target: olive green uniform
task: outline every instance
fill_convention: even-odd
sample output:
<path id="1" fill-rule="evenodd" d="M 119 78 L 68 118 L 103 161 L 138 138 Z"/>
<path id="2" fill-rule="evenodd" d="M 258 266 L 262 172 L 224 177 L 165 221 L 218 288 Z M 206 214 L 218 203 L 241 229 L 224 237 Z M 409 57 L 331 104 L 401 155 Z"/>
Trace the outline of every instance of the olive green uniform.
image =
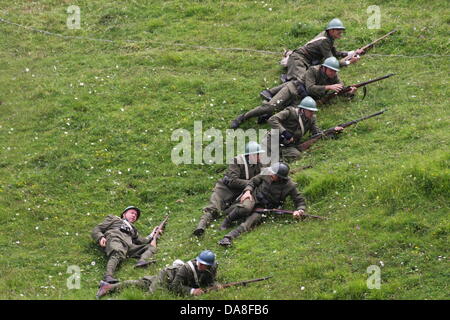
<path id="1" fill-rule="evenodd" d="M 286 131 L 294 138 L 293 142 L 286 144 L 280 145 L 281 157 L 284 161 L 292 161 L 297 159 L 301 156 L 301 152 L 298 148 L 301 139 L 307 132 L 311 132 L 311 136 L 321 132 L 320 128 L 316 124 L 316 117 L 314 116 L 310 119 L 306 118 L 303 113 L 300 113 L 301 108 L 290 106 L 269 118 L 268 122 L 273 129 L 278 129 L 280 136 Z M 273 157 L 271 154 L 271 133 L 267 133 L 264 146 L 269 154 L 269 156 Z"/>
<path id="2" fill-rule="evenodd" d="M 303 74 L 300 81 L 303 85 L 308 95 L 312 97 L 316 101 L 321 99 L 326 95 L 327 91 L 325 87 L 329 85 L 340 84 L 345 85 L 339 78 L 337 72 L 334 78 L 329 78 L 323 70 L 321 65 L 313 66 L 313 67 L 309 68 L 307 72 Z"/>
<path id="3" fill-rule="evenodd" d="M 302 75 L 300 80 L 295 80 L 287 82 L 280 86 L 268 90 L 274 95 L 271 100 L 256 108 L 245 113 L 241 121 L 244 121 L 254 117 L 265 115 L 271 115 L 284 109 L 289 106 L 298 105 L 303 98 L 310 96 L 316 100 L 322 99 L 326 94 L 325 86 L 339 83 L 343 85 L 343 83 L 337 75 L 330 79 L 321 68 L 321 65 L 311 67 Z"/>
<path id="4" fill-rule="evenodd" d="M 130 222 L 113 215 L 108 215 L 105 220 L 94 228 L 91 235 L 97 245 L 102 237 L 106 237 L 106 247 L 102 248 L 108 257 L 106 275 L 113 276 L 114 273 L 119 264 L 128 257 L 137 258 L 141 260 L 147 260 L 156 252 L 156 248 L 149 244 L 152 239 L 140 237 L 136 228 Z"/>
<path id="5" fill-rule="evenodd" d="M 334 39 L 325 31 L 320 33 L 313 39 L 303 46 L 298 48 L 289 56 L 287 66 L 287 76 L 288 80 L 300 80 L 302 76 L 310 66 L 320 63 L 325 59 L 332 56 L 345 58 L 348 54 L 347 52 L 341 52 L 337 51 L 334 45 Z M 344 59 L 340 61 L 340 66 L 346 66 Z"/>
<path id="6" fill-rule="evenodd" d="M 271 100 L 249 111 L 243 115 L 242 121 L 244 121 L 254 117 L 258 117 L 264 115 L 271 115 L 274 113 L 282 110 L 288 106 L 298 104 L 306 95 L 301 94 L 298 89 L 299 81 L 290 81 L 280 86 L 279 90 L 275 93 Z M 271 94 L 272 92 L 270 88 Z"/>
<path id="7" fill-rule="evenodd" d="M 197 266 L 196 259 L 192 259 L 191 262 L 197 276 L 195 276 L 192 267 L 187 263 L 179 267 L 171 266 L 164 268 L 158 275 L 152 276 L 146 276 L 138 280 L 129 280 L 118 283 L 111 286 L 111 291 L 117 291 L 127 287 L 136 287 L 154 293 L 159 288 L 165 288 L 179 295 L 185 296 L 190 294 L 192 289 L 209 287 L 215 285 L 218 264 L 216 263 L 206 270 L 200 271 Z"/>
<path id="8" fill-rule="evenodd" d="M 262 220 L 262 215 L 259 213 L 253 212 L 254 208 L 279 208 L 284 204 L 287 197 L 289 196 L 292 200 L 296 209 L 294 210 L 306 210 L 306 205 L 305 200 L 301 194 L 297 191 L 297 186 L 290 178 L 273 181 L 270 175 L 265 175 L 261 174 L 253 178 L 252 178 L 244 190 L 243 192 L 250 191 L 254 200 L 247 199 L 242 203 L 238 200 L 232 205 L 232 209 L 228 217 L 230 221 L 233 221 L 242 218 L 246 218 L 246 220 L 235 229 L 226 235 L 225 238 L 233 239 L 237 237 L 241 234 L 248 231 L 258 224 Z"/>
<path id="9" fill-rule="evenodd" d="M 260 173 L 262 165 L 259 163 L 255 164 L 249 163 L 249 156 L 239 155 L 233 159 L 233 162 L 229 166 L 224 178 L 220 179 L 216 184 L 207 206 L 202 209 L 204 213 L 199 222 L 197 229 L 205 229 L 213 219 L 217 219 L 222 211 L 224 210 L 240 195 L 250 179 Z"/>

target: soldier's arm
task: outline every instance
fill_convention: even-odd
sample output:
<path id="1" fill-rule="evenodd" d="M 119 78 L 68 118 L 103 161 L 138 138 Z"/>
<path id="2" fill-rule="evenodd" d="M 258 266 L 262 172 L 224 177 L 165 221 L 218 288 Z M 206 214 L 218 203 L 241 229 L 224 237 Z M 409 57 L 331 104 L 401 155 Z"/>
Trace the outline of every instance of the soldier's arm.
<path id="1" fill-rule="evenodd" d="M 308 93 L 313 96 L 320 97 L 324 96 L 326 93 L 325 85 L 317 85 L 316 83 L 316 79 L 315 75 L 314 70 L 310 68 L 305 74 L 304 79 L 304 84 Z"/>
<path id="2" fill-rule="evenodd" d="M 300 210 L 306 211 L 306 203 L 304 198 L 300 193 L 295 185 L 293 188 L 291 188 L 290 196 L 294 203 L 294 205 L 297 211 Z"/>
<path id="3" fill-rule="evenodd" d="M 258 175 L 249 180 L 249 181 L 247 185 L 244 189 L 244 192 L 248 191 L 252 192 L 261 184 L 263 180 L 263 176 L 262 175 Z"/>
<path id="4" fill-rule="evenodd" d="M 136 232 L 136 236 L 137 237 L 133 238 L 133 243 L 138 244 L 136 245 L 145 244 L 151 243 L 150 242 L 152 239 L 145 237 L 143 237 L 139 236 L 138 232 Z"/>
<path id="5" fill-rule="evenodd" d="M 242 189 L 248 184 L 249 180 L 244 179 L 240 179 L 241 174 L 241 170 L 240 166 L 237 162 L 237 159 L 234 159 L 234 163 L 229 165 L 229 167 L 226 175 L 229 179 L 229 181 L 227 185 L 232 188 L 239 189 L 243 190 Z"/>
<path id="6" fill-rule="evenodd" d="M 270 126 L 274 129 L 278 129 L 280 134 L 284 132 L 286 130 L 282 124 L 283 121 L 287 119 L 289 115 L 289 110 L 287 109 L 285 109 L 277 113 L 268 119 L 268 122 Z"/>
<path id="7" fill-rule="evenodd" d="M 96 243 L 98 243 L 101 238 L 106 236 L 104 234 L 114 221 L 114 216 L 110 215 L 108 215 L 104 221 L 96 226 L 92 231 L 91 234 L 91 236 Z"/>
<path id="8" fill-rule="evenodd" d="M 311 121 L 311 135 L 313 135 L 317 134 L 322 133 L 322 131 L 318 125 L 317 126 L 317 121 L 315 120 L 317 120 L 316 116 L 313 116 L 312 120 Z"/>

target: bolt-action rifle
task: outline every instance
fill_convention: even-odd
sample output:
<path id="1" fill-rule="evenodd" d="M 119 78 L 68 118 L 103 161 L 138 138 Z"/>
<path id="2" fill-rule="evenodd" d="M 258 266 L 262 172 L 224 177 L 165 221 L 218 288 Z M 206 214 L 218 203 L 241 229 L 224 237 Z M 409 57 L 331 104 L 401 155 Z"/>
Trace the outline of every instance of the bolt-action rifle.
<path id="1" fill-rule="evenodd" d="M 312 144 L 325 137 L 327 137 L 336 133 L 335 128 L 336 127 L 332 127 L 320 133 L 313 135 L 311 138 L 304 142 L 299 145 L 300 150 L 304 151 L 308 149 Z M 345 128 L 352 125 L 364 120 L 383 114 L 383 113 L 388 110 L 386 109 L 376 113 L 354 120 L 338 125 L 339 126 L 343 128 Z"/>

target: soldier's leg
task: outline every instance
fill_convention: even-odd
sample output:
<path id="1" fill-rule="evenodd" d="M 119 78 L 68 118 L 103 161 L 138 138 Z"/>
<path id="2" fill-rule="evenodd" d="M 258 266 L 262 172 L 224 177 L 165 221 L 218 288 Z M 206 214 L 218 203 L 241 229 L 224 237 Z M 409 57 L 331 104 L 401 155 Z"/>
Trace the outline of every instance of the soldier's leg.
<path id="1" fill-rule="evenodd" d="M 289 56 L 287 69 L 287 77 L 289 81 L 292 80 L 300 80 L 301 76 L 305 73 L 308 67 L 308 63 L 306 62 L 302 56 L 295 52 Z"/>
<path id="2" fill-rule="evenodd" d="M 222 230 L 224 230 L 230 227 L 233 221 L 243 218 L 244 218 L 250 215 L 255 205 L 255 199 L 251 200 L 250 199 L 246 199 L 243 203 L 239 203 L 235 204 L 233 208 L 225 219 L 220 228 Z"/>
<path id="3" fill-rule="evenodd" d="M 137 280 L 128 280 L 117 283 L 112 284 L 102 281 L 100 282 L 99 289 L 96 295 L 97 299 L 101 298 L 101 297 L 111 293 L 120 291 L 124 289 L 125 288 L 134 287 L 138 288 L 142 290 L 148 290 L 151 286 L 151 280 L 150 282 L 151 277 L 144 277 L 144 278 Z"/>
<path id="4" fill-rule="evenodd" d="M 111 282 L 113 283 L 118 281 L 113 277 L 116 270 L 121 262 L 126 259 L 127 247 L 118 239 L 112 238 L 107 241 L 106 251 L 108 258 L 104 280 L 107 282 Z"/>
<path id="5" fill-rule="evenodd" d="M 297 160 L 301 158 L 301 153 L 296 147 L 292 146 L 287 146 L 289 147 L 285 147 L 281 148 L 282 152 L 282 160 L 286 162 L 291 162 Z"/>
<path id="6" fill-rule="evenodd" d="M 217 183 L 211 196 L 209 202 L 208 206 L 204 207 L 203 210 L 204 214 L 200 219 L 199 223 L 193 233 L 198 236 L 204 233 L 205 230 L 212 220 L 219 217 L 221 212 L 225 209 L 228 204 L 234 200 L 234 193 L 227 187 L 221 183 Z"/>
<path id="7" fill-rule="evenodd" d="M 272 115 L 276 107 L 277 106 L 270 103 L 262 103 L 264 104 L 251 110 L 245 113 L 242 118 L 241 122 L 242 122 L 254 117 L 258 117 L 264 115 Z"/>
<path id="8" fill-rule="evenodd" d="M 142 245 L 134 245 L 130 247 L 128 251 L 128 255 L 133 258 L 138 258 L 139 260 L 135 266 L 136 267 L 145 267 L 152 263 L 156 262 L 156 260 L 149 259 L 156 253 L 157 249 L 156 247 L 150 244 L 144 244 Z"/>
<path id="9" fill-rule="evenodd" d="M 219 244 L 225 246 L 230 246 L 233 240 L 238 237 L 243 233 L 247 232 L 253 228 L 261 221 L 262 217 L 262 215 L 258 213 L 252 213 L 246 220 L 235 229 L 230 232 L 226 235 L 225 235 L 223 239 L 219 241 Z"/>

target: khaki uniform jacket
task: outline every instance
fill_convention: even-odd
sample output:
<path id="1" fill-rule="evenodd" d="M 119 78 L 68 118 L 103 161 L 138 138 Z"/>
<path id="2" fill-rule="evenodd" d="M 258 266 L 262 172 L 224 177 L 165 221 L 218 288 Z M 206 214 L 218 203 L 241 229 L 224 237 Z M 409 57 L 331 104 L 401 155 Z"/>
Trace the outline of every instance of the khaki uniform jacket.
<path id="1" fill-rule="evenodd" d="M 251 192 L 256 202 L 256 206 L 261 205 L 267 208 L 276 208 L 283 205 L 288 195 L 292 200 L 296 209 L 297 210 L 306 210 L 306 205 L 305 200 L 302 195 L 297 191 L 297 186 L 290 178 L 286 179 L 281 179 L 273 182 L 270 175 L 259 175 L 251 179 L 244 192 L 248 190 Z"/>
<path id="2" fill-rule="evenodd" d="M 306 58 L 310 65 L 314 62 L 320 63 L 325 59 L 329 57 L 334 56 L 337 58 L 347 56 L 348 52 L 343 52 L 337 51 L 334 45 L 334 39 L 325 31 L 323 31 L 305 45 L 293 51 L 296 52 Z M 340 61 L 341 66 L 345 66 L 344 61 Z"/>
<path id="3" fill-rule="evenodd" d="M 247 184 L 250 179 L 257 175 L 261 172 L 261 163 L 254 164 L 250 164 L 249 161 L 248 156 L 240 155 L 233 159 L 233 163 L 229 165 L 228 169 L 225 175 L 229 178 L 229 183 L 226 185 L 234 192 L 241 193 L 244 188 Z"/>
<path id="4" fill-rule="evenodd" d="M 101 238 L 105 237 L 108 241 L 113 238 L 120 239 L 122 243 L 126 244 L 129 248 L 133 244 L 139 245 L 142 244 L 148 244 L 151 240 L 151 239 L 140 237 L 137 230 L 133 224 L 129 223 L 131 230 L 120 217 L 112 215 L 108 215 L 105 220 L 94 228 L 91 235 L 95 242 L 98 243 Z"/>
<path id="5" fill-rule="evenodd" d="M 215 285 L 217 269 L 217 263 L 212 266 L 209 270 L 201 271 L 198 268 L 196 259 L 191 260 L 197 275 L 199 283 L 196 283 L 194 273 L 188 263 L 186 263 L 178 269 L 174 278 L 169 287 L 170 290 L 180 295 L 189 295 L 192 288 L 203 288 Z"/>
<path id="6" fill-rule="evenodd" d="M 268 122 L 270 126 L 274 129 L 278 129 L 280 135 L 286 130 L 293 135 L 294 140 L 294 144 L 298 144 L 303 136 L 309 131 L 313 135 L 321 132 L 320 128 L 316 124 L 316 117 L 314 116 L 311 120 L 306 118 L 303 114 L 300 117 L 299 114 L 299 108 L 291 106 L 276 114 L 269 118 Z M 301 126 L 299 120 L 299 116 L 302 120 L 304 130 L 302 134 Z"/>
<path id="7" fill-rule="evenodd" d="M 308 94 L 316 100 L 318 100 L 326 95 L 325 85 L 326 86 L 340 83 L 344 85 L 337 75 L 333 78 L 329 78 L 321 69 L 321 65 L 310 67 L 302 77 L 300 81 L 304 84 Z"/>

